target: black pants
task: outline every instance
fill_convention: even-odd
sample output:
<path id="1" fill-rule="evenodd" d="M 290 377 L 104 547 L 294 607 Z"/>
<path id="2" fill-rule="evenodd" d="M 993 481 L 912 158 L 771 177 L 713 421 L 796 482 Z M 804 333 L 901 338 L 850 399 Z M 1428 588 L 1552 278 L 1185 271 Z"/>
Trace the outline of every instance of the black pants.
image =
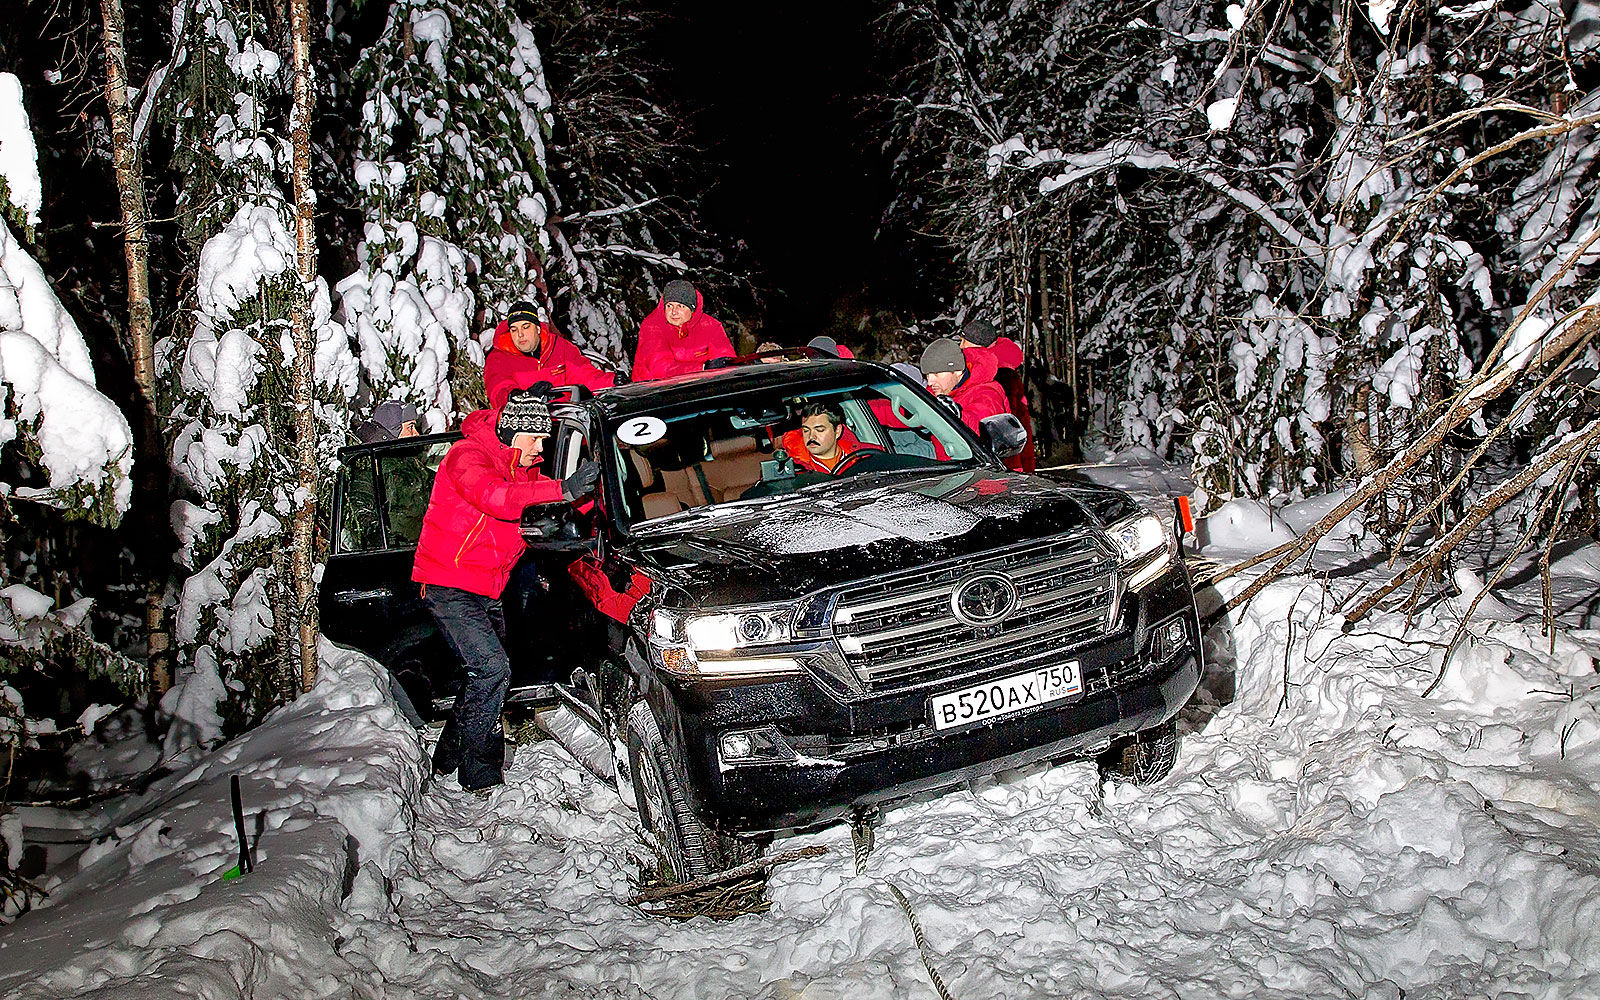
<path id="1" fill-rule="evenodd" d="M 446 774 L 458 771 L 462 788 L 479 789 L 503 783 L 504 735 L 501 712 L 510 679 L 510 662 L 504 645 L 505 625 L 501 601 L 456 588 L 427 585 L 423 600 L 456 656 L 464 677 L 434 753 L 434 770 Z"/>

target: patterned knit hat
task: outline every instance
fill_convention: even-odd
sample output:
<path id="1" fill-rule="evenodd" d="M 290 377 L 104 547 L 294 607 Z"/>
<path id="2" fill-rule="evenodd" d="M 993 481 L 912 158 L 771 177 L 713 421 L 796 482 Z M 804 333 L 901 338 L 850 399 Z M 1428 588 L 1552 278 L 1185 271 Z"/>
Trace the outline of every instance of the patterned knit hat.
<path id="1" fill-rule="evenodd" d="M 527 433 L 548 436 L 553 428 L 547 400 L 543 395 L 526 389 L 513 392 L 507 399 L 497 419 L 496 434 L 503 444 L 510 446 L 516 435 Z"/>

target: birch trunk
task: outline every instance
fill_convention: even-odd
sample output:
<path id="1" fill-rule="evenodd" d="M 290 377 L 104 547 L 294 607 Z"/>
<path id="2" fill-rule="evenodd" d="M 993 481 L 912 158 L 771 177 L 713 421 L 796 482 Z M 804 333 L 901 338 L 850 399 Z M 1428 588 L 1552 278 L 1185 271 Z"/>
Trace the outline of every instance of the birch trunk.
<path id="1" fill-rule="evenodd" d="M 165 620 L 165 555 L 160 541 L 166 537 L 167 459 L 156 414 L 151 292 L 149 280 L 147 218 L 140 147 L 134 135 L 126 72 L 125 18 L 121 0 L 101 0 L 105 56 L 105 92 L 109 113 L 114 170 L 118 188 L 126 271 L 127 307 L 126 337 L 140 399 L 140 452 L 136 457 L 146 523 L 140 533 L 140 560 L 145 578 L 147 661 L 147 682 L 152 702 L 159 700 L 171 685 L 170 642 Z"/>
<path id="2" fill-rule="evenodd" d="M 298 283 L 291 316 L 295 356 L 291 374 L 291 393 L 295 416 L 296 443 L 295 462 L 298 482 L 297 503 L 292 515 L 292 586 L 297 616 L 302 690 L 310 690 L 316 680 L 318 623 L 316 602 L 314 532 L 319 472 L 314 373 L 316 338 L 311 301 L 316 280 L 315 195 L 311 181 L 311 149 L 310 122 L 314 100 L 311 72 L 311 26 L 308 0 L 290 0 L 289 7 L 294 80 L 291 131 L 293 150 L 293 192 Z"/>

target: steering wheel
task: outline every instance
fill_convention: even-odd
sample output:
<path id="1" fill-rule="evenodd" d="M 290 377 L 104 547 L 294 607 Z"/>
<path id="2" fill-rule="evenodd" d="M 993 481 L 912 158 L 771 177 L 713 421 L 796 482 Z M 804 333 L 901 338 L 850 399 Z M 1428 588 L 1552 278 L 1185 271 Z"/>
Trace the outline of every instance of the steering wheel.
<path id="1" fill-rule="evenodd" d="M 879 449 L 863 448 L 852 452 L 843 457 L 839 463 L 832 471 L 832 475 L 837 476 L 845 475 L 868 460 L 871 456 L 887 454 Z"/>

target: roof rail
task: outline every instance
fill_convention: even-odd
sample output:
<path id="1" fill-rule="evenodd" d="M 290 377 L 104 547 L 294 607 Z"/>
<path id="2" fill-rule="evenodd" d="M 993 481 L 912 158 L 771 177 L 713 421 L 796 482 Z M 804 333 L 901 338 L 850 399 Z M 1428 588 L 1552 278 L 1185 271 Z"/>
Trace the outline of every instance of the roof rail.
<path id="1" fill-rule="evenodd" d="M 711 370 L 775 361 L 796 360 L 840 360 L 837 356 L 816 348 L 801 346 L 760 352 L 729 358 L 717 358 L 707 362 L 705 368 Z"/>

